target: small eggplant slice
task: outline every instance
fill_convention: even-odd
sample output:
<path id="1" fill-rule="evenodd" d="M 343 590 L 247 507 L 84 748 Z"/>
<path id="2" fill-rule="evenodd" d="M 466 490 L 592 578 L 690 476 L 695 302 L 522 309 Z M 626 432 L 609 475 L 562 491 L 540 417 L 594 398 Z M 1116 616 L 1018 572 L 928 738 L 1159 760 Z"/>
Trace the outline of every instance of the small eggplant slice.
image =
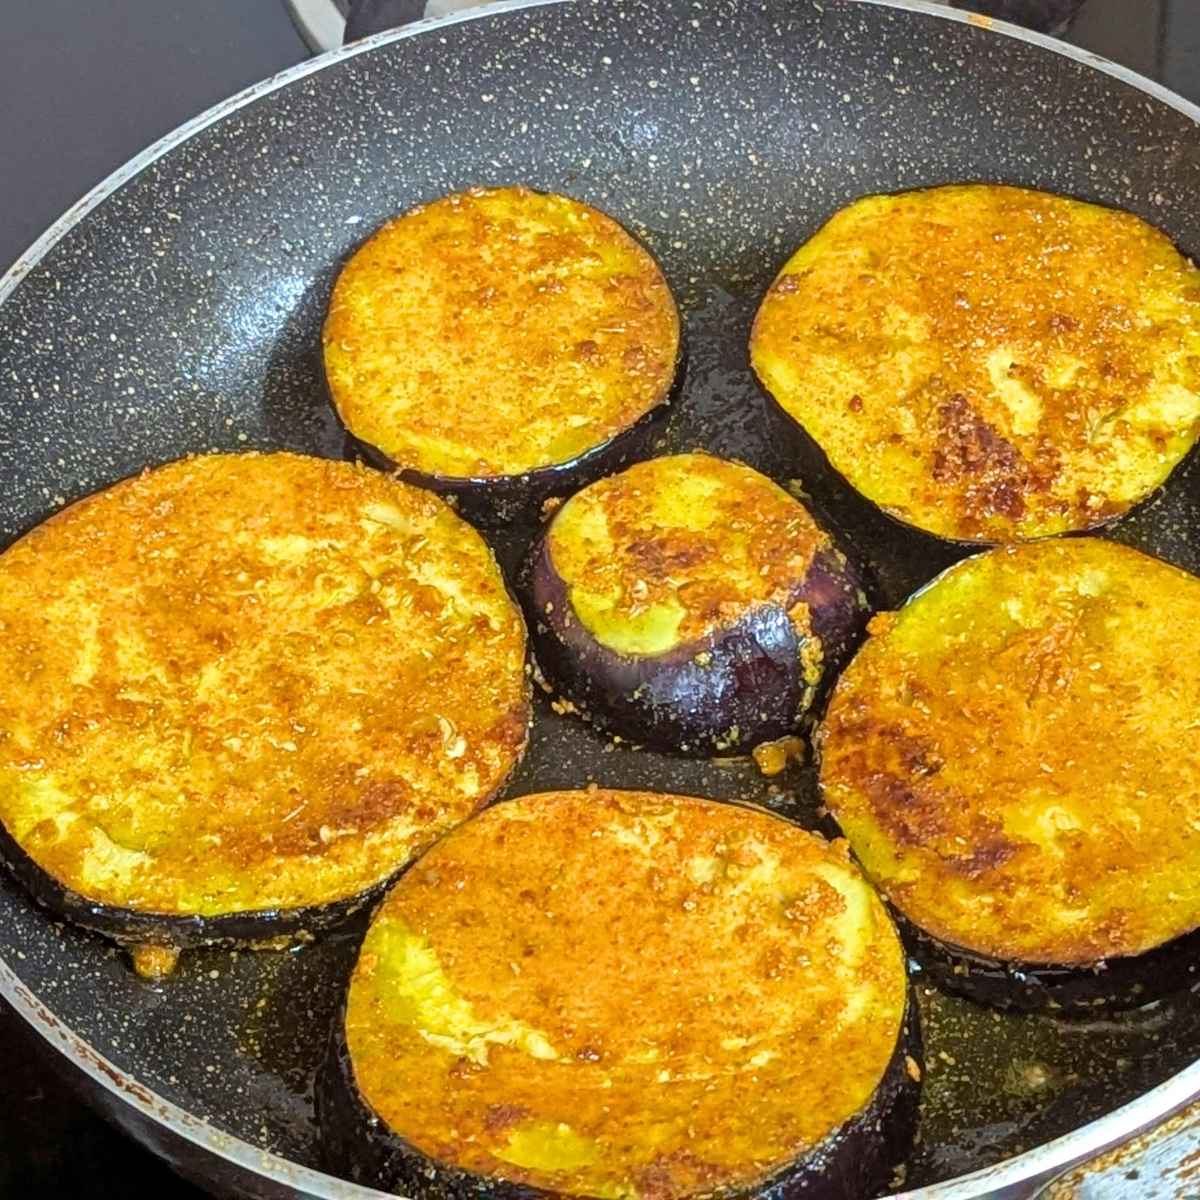
<path id="1" fill-rule="evenodd" d="M 366 934 L 318 1089 L 318 1114 L 333 1168 L 353 1179 L 406 1194 L 516 1199 L 536 1196 L 661 1197 L 818 1194 L 838 1200 L 860 1200 L 882 1185 L 910 1147 L 921 1070 L 919 1040 L 901 943 L 882 905 L 845 850 L 766 812 L 687 797 L 590 790 L 528 796 L 498 804 L 444 838 L 407 872 L 383 902 Z"/>
<path id="2" fill-rule="evenodd" d="M 846 660 L 865 624 L 865 603 L 856 572 L 800 502 L 765 477 L 743 465 L 699 452 L 647 460 L 578 492 L 556 514 L 533 552 L 524 588 L 538 663 L 549 683 L 599 727 L 638 743 L 699 755 L 749 753 L 756 745 L 795 734 L 825 678 Z"/>
<path id="3" fill-rule="evenodd" d="M 263 941 L 321 929 L 362 903 L 438 836 L 493 797 L 524 751 L 529 717 L 524 624 L 490 551 L 476 532 L 439 498 L 360 466 L 281 453 L 198 456 L 152 470 L 69 506 L 0 554 L 0 854 L 39 899 L 63 915 L 140 949 L 136 962 L 150 975 L 170 968 L 173 949 L 198 943 Z"/>
<path id="4" fill-rule="evenodd" d="M 680 320 L 669 287 L 651 254 L 613 219 L 578 200 L 515 187 L 457 193 L 410 211 L 381 228 L 348 260 L 334 287 L 323 338 L 326 377 L 334 405 L 347 428 L 377 465 L 396 468 L 410 481 L 503 510 L 536 505 L 616 468 L 645 447 L 653 418 L 664 414 L 680 360 Z"/>
<path id="5" fill-rule="evenodd" d="M 750 340 L 753 368 L 778 404 L 811 436 L 847 482 L 897 519 L 946 539 L 1006 543 L 1097 526 L 1124 513 L 1162 484 L 1200 435 L 1200 272 L 1157 230 L 1132 214 L 1032 190 L 991 185 L 966 185 L 861 199 L 836 215 L 785 264 L 761 305 Z"/>
<path id="6" fill-rule="evenodd" d="M 1068 539 L 1000 549 L 966 560 L 949 569 L 898 612 L 875 617 L 869 639 L 837 684 L 818 738 L 823 796 L 865 870 L 915 932 L 916 951 L 949 986 L 991 1003 L 1029 1008 L 1077 1009 L 1138 1004 L 1185 981 L 1198 966 L 1200 915 L 1200 579 L 1141 553 L 1100 539 Z"/>

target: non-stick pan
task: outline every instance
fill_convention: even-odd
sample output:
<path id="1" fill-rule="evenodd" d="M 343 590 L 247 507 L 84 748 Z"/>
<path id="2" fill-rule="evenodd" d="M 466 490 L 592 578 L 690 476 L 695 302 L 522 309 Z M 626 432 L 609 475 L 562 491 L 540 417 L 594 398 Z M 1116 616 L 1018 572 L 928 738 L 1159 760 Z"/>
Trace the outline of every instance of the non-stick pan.
<path id="1" fill-rule="evenodd" d="M 664 445 L 705 445 L 803 485 L 821 514 L 871 566 L 877 603 L 894 606 L 961 552 L 886 520 L 824 471 L 788 460 L 764 433 L 762 398 L 747 367 L 748 319 L 777 266 L 835 209 L 864 193 L 969 179 L 1017 182 L 1127 207 L 1162 227 L 1186 250 L 1200 251 L 1200 111 L 1142 79 L 1060 44 L 922 3 L 897 0 L 585 0 L 545 3 L 518 1 L 377 37 L 303 65 L 222 104 L 137 157 L 62 218 L 0 282 L 0 536 L 7 542 L 68 500 L 157 462 L 213 448 L 282 447 L 341 457 L 347 444 L 321 390 L 317 352 L 320 317 L 338 264 L 387 215 L 457 187 L 514 181 L 575 194 L 607 210 L 642 236 L 660 257 L 688 319 L 689 358 L 683 398 Z M 50 919 L 7 879 L 0 882 L 0 991 L 69 1061 L 78 1081 L 116 1121 L 191 1176 L 228 1195 L 362 1197 L 372 1194 L 321 1174 L 311 1103 L 312 1076 L 360 927 L 295 952 L 194 953 L 160 986 L 138 981 L 113 945 Z M 904 1184 L 930 1197 L 1031 1196 L 1035 1181 L 1164 1117 L 1200 1091 L 1200 1004 L 1190 993 L 1123 1017 L 1076 1021 L 997 1014 L 920 986 L 930 1062 L 920 1135 Z M 817 821 L 812 777 L 803 770 L 773 789 L 750 767 L 692 763 L 618 748 L 543 708 L 528 761 L 509 792 L 601 782 L 763 801 L 807 824 Z M 1200 468 L 1193 457 L 1159 494 L 1109 533 L 1200 572 Z M 533 531 L 520 526 L 495 543 L 509 566 Z"/>

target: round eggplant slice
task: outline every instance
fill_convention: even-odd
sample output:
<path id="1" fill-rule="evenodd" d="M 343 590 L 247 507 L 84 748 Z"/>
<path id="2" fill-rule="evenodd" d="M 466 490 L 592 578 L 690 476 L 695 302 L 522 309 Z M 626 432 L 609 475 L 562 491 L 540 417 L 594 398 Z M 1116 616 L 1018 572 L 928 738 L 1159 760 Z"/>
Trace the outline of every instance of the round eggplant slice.
<path id="1" fill-rule="evenodd" d="M 493 796 L 522 755 L 530 717 L 523 622 L 490 551 L 476 532 L 436 496 L 356 465 L 285 454 L 195 457 L 152 470 L 66 508 L 0 554 L 0 852 L 37 896 L 73 920 L 127 942 L 172 947 L 215 941 L 254 941 L 319 929 L 361 902 L 439 835 L 472 814 Z M 146 970 L 169 968 L 171 955 L 144 954 Z"/>
<path id="2" fill-rule="evenodd" d="M 652 255 L 614 220 L 578 200 L 516 187 L 453 194 L 394 219 L 367 240 L 345 265 L 334 288 L 323 336 L 325 371 L 333 401 L 346 427 L 377 465 L 399 468 L 407 479 L 482 505 L 499 505 L 503 517 L 518 503 L 530 505 L 610 471 L 647 445 L 652 418 L 665 412 L 680 358 L 680 320 L 668 286 Z"/>
<path id="3" fill-rule="evenodd" d="M 1000 549 L 963 561 L 942 575 L 898 612 L 875 617 L 870 638 L 839 681 L 817 738 L 824 798 L 865 870 L 916 932 L 917 949 L 950 986 L 991 1002 L 1027 1008 L 1138 1004 L 1190 977 L 1200 948 L 1200 818 L 1200 580 L 1137 551 L 1098 539 L 1068 539 Z"/>
<path id="4" fill-rule="evenodd" d="M 835 215 L 783 268 L 760 307 L 750 342 L 753 367 L 778 404 L 811 436 L 849 483 L 894 517 L 944 538 L 980 542 L 1012 542 L 1096 526 L 1123 513 L 1162 484 L 1200 435 L 1200 273 L 1160 232 L 1132 214 L 1035 191 L 992 185 L 970 185 L 864 198 Z"/>
<path id="5" fill-rule="evenodd" d="M 383 901 L 365 938 L 320 1087 L 319 1113 L 333 1161 L 352 1178 L 409 1194 L 514 1197 L 552 1194 L 599 1197 L 788 1194 L 813 1188 L 823 1196 L 859 1199 L 881 1185 L 910 1145 L 919 1075 L 919 1049 L 901 945 L 886 911 L 845 850 L 768 813 L 685 797 L 596 790 L 535 795 L 501 803 L 447 836 L 408 871 Z"/>
<path id="6" fill-rule="evenodd" d="M 746 753 L 759 744 L 793 735 L 827 674 L 845 661 L 866 624 L 865 603 L 856 572 L 799 501 L 765 477 L 743 465 L 699 452 L 647 460 L 578 492 L 557 513 L 533 552 L 525 586 L 538 662 L 548 681 L 597 726 L 639 743 L 700 755 Z"/>

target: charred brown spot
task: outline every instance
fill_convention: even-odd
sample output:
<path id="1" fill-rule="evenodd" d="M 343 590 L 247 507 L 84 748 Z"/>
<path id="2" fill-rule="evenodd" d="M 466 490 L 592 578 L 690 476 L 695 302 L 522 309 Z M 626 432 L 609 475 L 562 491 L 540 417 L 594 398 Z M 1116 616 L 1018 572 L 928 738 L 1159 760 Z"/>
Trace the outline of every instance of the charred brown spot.
<path id="1" fill-rule="evenodd" d="M 1015 447 L 981 416 L 975 410 L 965 396 L 956 394 L 936 408 L 940 437 L 933 454 L 931 475 L 940 483 L 963 486 L 963 496 L 968 513 L 978 516 L 1001 514 L 1015 520 L 1025 512 L 1025 492 L 1029 486 L 1029 470 Z"/>
<path id="2" fill-rule="evenodd" d="M 665 1164 L 658 1163 L 639 1171 L 636 1180 L 638 1193 L 650 1200 L 671 1200 L 676 1195 L 677 1189 L 674 1178 L 670 1170 Z"/>
<path id="3" fill-rule="evenodd" d="M 997 431 L 978 414 L 963 395 L 957 393 L 936 408 L 941 437 L 935 455 L 933 475 L 940 482 L 954 482 L 965 476 L 975 475 L 994 465 L 1010 466 L 1015 458 L 1015 450 Z"/>
<path id="4" fill-rule="evenodd" d="M 725 1172 L 719 1165 L 709 1162 L 688 1150 L 679 1150 L 661 1156 L 651 1165 L 638 1172 L 635 1179 L 640 1194 L 652 1200 L 671 1200 L 686 1195 L 709 1191 L 713 1185 L 722 1181 Z"/>
<path id="5" fill-rule="evenodd" d="M 320 853 L 345 838 L 357 837 L 403 815 L 417 826 L 435 825 L 445 818 L 445 809 L 430 797 L 415 798 L 410 788 L 401 781 L 395 780 L 373 786 L 360 793 L 357 789 L 349 788 L 333 792 L 320 817 L 311 816 L 307 822 L 285 822 L 276 831 L 255 829 L 232 831 L 224 836 L 223 847 L 231 856 L 238 845 L 244 854 L 262 853 L 267 848 L 283 854 Z M 306 799 L 297 789 L 293 794 L 295 808 L 305 815 L 310 811 Z"/>
<path id="6" fill-rule="evenodd" d="M 708 560 L 714 555 L 711 546 L 703 542 L 688 540 L 682 534 L 637 539 L 629 543 L 627 553 L 637 568 L 652 576 L 663 576 L 674 570 L 686 568 Z"/>
<path id="7" fill-rule="evenodd" d="M 329 819 L 347 827 L 357 830 L 375 827 L 407 810 L 413 798 L 413 790 L 405 780 L 395 778 L 371 783 L 356 795 L 342 793 L 330 807 L 328 813 Z"/>
<path id="8" fill-rule="evenodd" d="M 639 373 L 647 370 L 651 360 L 646 348 L 641 345 L 633 345 L 624 351 L 622 355 L 622 362 L 626 369 L 633 373 Z"/>
<path id="9" fill-rule="evenodd" d="M 1024 496 L 1018 486 L 1010 479 L 1002 479 L 990 482 L 981 488 L 979 493 L 985 511 L 1004 515 L 1014 520 L 1018 519 L 1024 514 L 1026 504 Z"/>
<path id="10" fill-rule="evenodd" d="M 977 843 L 967 855 L 947 856 L 945 861 L 956 872 L 968 878 L 975 879 L 1001 868 L 1013 858 L 1019 849 L 1019 845 L 997 834 Z"/>
<path id="11" fill-rule="evenodd" d="M 856 393 L 852 395 L 848 402 L 848 406 L 852 412 L 858 413 L 862 411 L 864 403 L 862 396 Z"/>
<path id="12" fill-rule="evenodd" d="M 509 1104 L 492 1104 L 487 1107 L 483 1119 L 483 1126 L 486 1131 L 493 1134 L 505 1131 L 520 1123 L 531 1115 L 529 1110 L 519 1105 Z"/>
<path id="13" fill-rule="evenodd" d="M 489 730 L 488 736 L 499 744 L 515 748 L 523 746 L 528 736 L 529 724 L 528 713 L 511 711 L 498 720 Z"/>
<path id="14" fill-rule="evenodd" d="M 1049 329 L 1054 333 L 1070 333 L 1079 329 L 1079 323 L 1077 319 L 1065 313 L 1054 313 L 1049 317 L 1048 322 Z"/>
<path id="15" fill-rule="evenodd" d="M 908 771 L 918 778 L 936 775 L 944 766 L 944 759 L 932 747 L 919 745 L 915 742 L 906 740 L 901 751 L 901 760 Z"/>
<path id="16" fill-rule="evenodd" d="M 950 824 L 944 800 L 929 790 L 916 786 L 897 776 L 875 772 L 868 775 L 864 782 L 864 791 L 880 824 L 890 831 L 899 843 L 908 846 L 921 846 L 949 831 Z"/>

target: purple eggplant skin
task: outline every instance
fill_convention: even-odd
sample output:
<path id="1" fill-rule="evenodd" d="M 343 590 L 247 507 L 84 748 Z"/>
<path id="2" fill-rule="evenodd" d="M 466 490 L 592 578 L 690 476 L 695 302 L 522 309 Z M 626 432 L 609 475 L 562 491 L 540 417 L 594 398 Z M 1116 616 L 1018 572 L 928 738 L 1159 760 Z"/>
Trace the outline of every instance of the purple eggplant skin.
<path id="1" fill-rule="evenodd" d="M 400 468 L 375 447 L 347 433 L 356 456 L 369 465 L 449 499 L 461 515 L 475 525 L 487 528 L 503 526 L 534 516 L 548 499 L 564 496 L 649 454 L 656 438 L 662 434 L 670 403 L 665 401 L 605 443 L 567 463 L 556 464 L 517 476 L 458 478 L 430 475 L 416 470 Z"/>
<path id="2" fill-rule="evenodd" d="M 414 469 L 400 467 L 381 450 L 346 431 L 347 457 L 354 457 L 375 468 L 449 499 L 463 517 L 478 527 L 491 530 L 536 517 L 548 499 L 565 497 L 597 480 L 651 454 L 656 440 L 662 436 L 673 405 L 678 401 L 686 374 L 686 351 L 682 332 L 672 382 L 662 399 L 634 423 L 619 431 L 609 440 L 564 463 L 549 465 L 520 475 L 464 478 L 428 474 Z M 322 372 L 327 400 L 336 417 L 340 419 L 327 379 Z"/>
<path id="3" fill-rule="evenodd" d="M 181 950 L 205 946 L 240 947 L 288 939 L 301 941 L 338 927 L 385 892 L 396 876 L 383 880 L 360 893 L 328 905 L 289 909 L 259 910 L 208 916 L 145 912 L 97 903 L 67 888 L 32 859 L 0 823 L 0 861 L 39 904 L 54 915 L 93 932 L 105 935 L 123 947 L 160 946 Z"/>
<path id="4" fill-rule="evenodd" d="M 907 949 L 931 980 L 943 988 L 990 1007 L 1020 1012 L 1078 1016 L 1137 1008 L 1200 982 L 1200 930 L 1192 931 L 1144 954 L 1111 958 L 1088 966 L 1046 964 L 998 960 L 943 942 L 917 927 L 893 907 L 892 912 Z"/>
<path id="5" fill-rule="evenodd" d="M 910 1155 L 916 1128 L 923 1066 L 923 1045 L 915 997 L 910 986 L 904 1023 L 889 1065 L 866 1106 L 834 1130 L 804 1156 L 794 1160 L 754 1187 L 711 1192 L 712 1200 L 790 1200 L 794 1197 L 811 1197 L 815 1200 L 868 1200 L 887 1191 L 896 1170 Z M 317 1117 L 327 1169 L 355 1183 L 425 1200 L 557 1200 L 557 1193 L 507 1180 L 479 1175 L 430 1158 L 391 1130 L 376 1114 L 358 1090 L 345 1035 L 345 1001 L 334 1020 L 326 1056 L 318 1073 L 315 1093 Z"/>
<path id="6" fill-rule="evenodd" d="M 598 642 L 574 614 L 565 582 L 553 566 L 547 533 L 535 545 L 518 587 L 525 606 L 536 661 L 545 680 L 597 727 L 640 745 L 699 756 L 745 753 L 755 745 L 795 734 L 862 639 L 868 617 L 859 572 L 832 546 L 818 552 L 787 605 L 808 604 L 812 629 L 822 646 L 822 681 L 815 689 L 803 679 L 800 636 L 782 604 L 763 604 L 750 609 L 735 623 L 657 656 L 626 657 Z"/>

